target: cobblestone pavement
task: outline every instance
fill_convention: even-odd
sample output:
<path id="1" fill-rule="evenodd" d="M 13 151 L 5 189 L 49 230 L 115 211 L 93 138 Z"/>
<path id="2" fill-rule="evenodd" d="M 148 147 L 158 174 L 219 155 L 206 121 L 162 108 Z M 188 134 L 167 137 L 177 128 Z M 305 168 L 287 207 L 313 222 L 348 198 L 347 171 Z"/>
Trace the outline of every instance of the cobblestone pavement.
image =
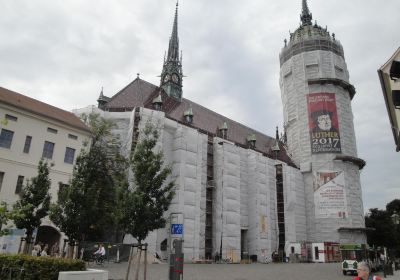
<path id="1" fill-rule="evenodd" d="M 183 279 L 188 280 L 280 280 L 311 280 L 315 279 L 322 280 L 351 280 L 353 276 L 344 276 L 340 268 L 340 263 L 319 264 L 315 263 L 305 264 L 184 264 L 184 270 Z M 168 272 L 169 266 L 166 264 L 149 264 L 147 272 L 147 280 L 168 280 Z M 105 264 L 104 269 L 109 271 L 109 279 L 117 280 L 121 280 L 125 279 L 127 264 L 128 263 L 124 262 L 119 264 L 111 263 Z M 400 271 L 396 271 L 394 276 L 388 276 L 387 279 L 400 280 Z M 134 279 L 135 266 L 131 267 L 130 280 Z M 143 266 L 140 271 L 141 279 L 143 279 Z"/>

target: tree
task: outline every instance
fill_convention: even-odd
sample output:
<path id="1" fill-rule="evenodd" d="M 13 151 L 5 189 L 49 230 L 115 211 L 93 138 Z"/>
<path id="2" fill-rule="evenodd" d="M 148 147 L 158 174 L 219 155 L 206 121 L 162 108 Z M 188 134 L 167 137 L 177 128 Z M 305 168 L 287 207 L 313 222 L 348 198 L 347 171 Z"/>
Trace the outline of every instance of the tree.
<path id="1" fill-rule="evenodd" d="M 3 226 L 6 226 L 10 217 L 10 214 L 7 208 L 7 204 L 5 202 L 1 202 L 0 205 L 0 237 L 4 235 L 7 235 L 9 232 L 7 228 L 3 228 Z"/>
<path id="2" fill-rule="evenodd" d="M 87 116 L 83 114 L 83 119 L 90 128 L 92 133 L 90 147 L 89 143 L 85 143 L 85 147 L 78 156 L 74 167 L 72 180 L 69 186 L 59 189 L 57 203 L 52 205 L 51 210 L 50 219 L 68 236 L 71 241 L 102 240 L 114 230 L 118 223 L 115 217 L 116 211 L 116 198 L 118 186 L 126 181 L 126 160 L 120 155 L 120 144 L 117 138 L 113 135 L 111 131 L 115 124 L 111 121 L 100 117 L 96 114 L 91 114 Z"/>
<path id="3" fill-rule="evenodd" d="M 387 212 L 387 211 L 376 208 L 372 208 L 365 218 L 366 227 L 375 228 L 371 231 L 367 231 L 367 239 L 370 246 L 378 246 L 391 247 L 394 238 L 393 233 L 393 225 L 390 217 Z"/>
<path id="4" fill-rule="evenodd" d="M 400 199 L 394 199 L 386 205 L 386 210 L 391 216 L 395 212 L 400 215 Z"/>
<path id="5" fill-rule="evenodd" d="M 396 254 L 396 250 L 400 255 L 400 225 L 396 225 L 392 217 L 395 212 L 400 213 L 400 199 L 395 199 L 386 205 L 386 210 L 381 210 L 377 208 L 372 208 L 365 218 L 366 227 L 375 228 L 371 231 L 367 231 L 367 238 L 369 246 L 383 246 L 388 248 L 394 254 Z"/>
<path id="6" fill-rule="evenodd" d="M 140 137 L 130 161 L 133 177 L 133 181 L 134 185 L 132 189 L 127 191 L 123 216 L 123 223 L 126 233 L 130 234 L 141 244 L 150 231 L 165 227 L 166 221 L 163 215 L 168 209 L 175 193 L 174 186 L 174 182 L 165 183 L 172 170 L 169 166 L 164 165 L 163 155 L 162 151 L 155 152 L 155 148 L 159 137 L 159 132 L 155 126 L 148 122 L 142 131 Z M 128 277 L 131 260 L 130 259 L 126 278 Z M 140 253 L 139 257 L 138 266 L 140 262 Z"/>
<path id="7" fill-rule="evenodd" d="M 26 230 L 26 239 L 29 244 L 31 240 L 34 230 L 40 226 L 42 218 L 48 215 L 51 197 L 49 193 L 51 182 L 49 175 L 49 164 L 41 158 L 38 165 L 38 175 L 28 180 L 25 186 L 21 191 L 20 198 L 13 206 L 13 210 L 12 219 L 17 228 Z"/>

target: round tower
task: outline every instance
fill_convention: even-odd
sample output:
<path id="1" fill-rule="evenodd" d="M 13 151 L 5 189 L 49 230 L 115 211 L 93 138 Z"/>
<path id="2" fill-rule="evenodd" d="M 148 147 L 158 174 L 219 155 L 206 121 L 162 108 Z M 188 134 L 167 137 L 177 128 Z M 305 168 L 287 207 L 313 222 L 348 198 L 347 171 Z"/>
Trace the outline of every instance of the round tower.
<path id="1" fill-rule="evenodd" d="M 358 159 L 351 104 L 356 89 L 349 83 L 349 75 L 346 64 L 342 45 L 336 38 L 334 33 L 330 34 L 326 27 L 322 27 L 312 21 L 312 15 L 309 10 L 306 0 L 302 0 L 301 25 L 290 36 L 289 42 L 285 39 L 283 48 L 280 54 L 280 84 L 284 115 L 284 123 L 286 135 L 288 152 L 303 174 L 306 199 L 307 237 L 310 242 L 366 243 L 364 215 L 359 171 L 365 164 L 364 160 Z"/>

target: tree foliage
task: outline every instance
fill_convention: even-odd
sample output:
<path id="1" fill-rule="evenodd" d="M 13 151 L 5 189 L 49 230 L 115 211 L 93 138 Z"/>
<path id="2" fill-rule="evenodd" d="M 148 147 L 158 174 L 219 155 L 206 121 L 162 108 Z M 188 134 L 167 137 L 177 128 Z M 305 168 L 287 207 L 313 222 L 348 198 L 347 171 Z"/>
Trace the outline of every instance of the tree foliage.
<path id="1" fill-rule="evenodd" d="M 365 221 L 367 227 L 373 228 L 375 229 L 371 231 L 367 231 L 367 238 L 369 246 L 383 246 L 392 249 L 396 250 L 400 253 L 400 225 L 394 223 L 392 216 L 395 212 L 400 213 L 400 199 L 395 199 L 386 205 L 386 210 L 382 210 L 377 208 L 372 208 L 366 216 Z"/>
<path id="2" fill-rule="evenodd" d="M 27 240 L 31 240 L 32 235 L 34 230 L 40 226 L 42 218 L 48 215 L 51 197 L 49 191 L 51 185 L 51 181 L 49 177 L 49 165 L 45 160 L 41 159 L 38 165 L 38 173 L 36 177 L 31 178 L 22 189 L 19 200 L 13 205 L 13 210 L 12 219 L 17 228 L 26 230 Z"/>
<path id="3" fill-rule="evenodd" d="M 166 221 L 163 215 L 168 209 L 175 193 L 174 188 L 174 182 L 165 182 L 171 173 L 171 168 L 164 165 L 163 155 L 162 151 L 155 152 L 155 149 L 159 135 L 157 128 L 152 124 L 148 122 L 140 134 L 140 139 L 131 158 L 130 162 L 134 180 L 134 187 L 127 191 L 124 202 L 123 223 L 125 230 L 140 242 L 144 240 L 150 231 L 160 228 L 165 227 Z"/>
<path id="4" fill-rule="evenodd" d="M 90 128 L 92 133 L 90 147 L 88 142 L 78 156 L 74 167 L 72 179 L 68 187 L 59 188 L 57 204 L 52 205 L 50 219 L 72 240 L 78 241 L 89 240 L 101 240 L 116 227 L 117 221 L 115 217 L 119 215 L 116 206 L 118 186 L 126 184 L 126 160 L 120 155 L 120 141 L 110 132 L 116 125 L 111 121 L 100 117 L 96 114 L 84 115 L 83 119 Z"/>
<path id="5" fill-rule="evenodd" d="M 1 202 L 0 205 L 0 237 L 4 235 L 7 235 L 9 232 L 7 228 L 5 228 L 3 227 L 7 225 L 9 218 L 10 220 L 10 213 L 8 210 L 7 205 L 5 202 Z"/>

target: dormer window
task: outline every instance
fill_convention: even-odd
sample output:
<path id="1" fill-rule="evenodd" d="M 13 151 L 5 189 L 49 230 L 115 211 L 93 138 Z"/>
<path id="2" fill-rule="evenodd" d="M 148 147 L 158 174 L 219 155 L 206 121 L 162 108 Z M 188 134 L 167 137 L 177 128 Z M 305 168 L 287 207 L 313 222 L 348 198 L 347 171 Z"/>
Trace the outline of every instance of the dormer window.
<path id="1" fill-rule="evenodd" d="M 193 122 L 193 116 L 194 116 L 193 114 L 192 107 L 188 107 L 190 108 L 184 112 L 184 116 L 185 120 L 187 123 L 192 124 Z"/>
<path id="2" fill-rule="evenodd" d="M 158 95 L 153 101 L 152 103 L 154 110 L 161 111 L 162 109 L 162 102 L 163 104 L 162 100 L 161 95 Z"/>
<path id="3" fill-rule="evenodd" d="M 256 145 L 256 138 L 255 134 L 250 134 L 247 138 L 247 143 L 249 148 L 254 149 L 255 149 Z"/>
<path id="4" fill-rule="evenodd" d="M 224 122 L 219 130 L 220 132 L 221 138 L 226 139 L 227 139 L 227 135 L 228 127 L 226 122 Z"/>

